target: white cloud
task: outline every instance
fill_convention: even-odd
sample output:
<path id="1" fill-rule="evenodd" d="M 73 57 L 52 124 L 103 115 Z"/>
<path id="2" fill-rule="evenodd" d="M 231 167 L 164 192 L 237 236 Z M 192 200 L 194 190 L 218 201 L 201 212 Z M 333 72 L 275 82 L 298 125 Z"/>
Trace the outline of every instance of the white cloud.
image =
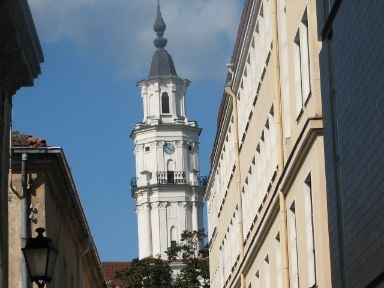
<path id="1" fill-rule="evenodd" d="M 156 1 L 150 0 L 29 0 L 30 5 L 41 41 L 45 42 L 70 41 L 85 55 L 95 60 L 114 65 L 118 73 L 125 77 L 134 76 L 147 76 L 152 55 L 155 50 L 153 43 L 155 36 L 153 28 L 156 12 Z M 238 25 L 242 6 L 237 0 L 162 0 L 161 4 L 163 17 L 167 25 L 165 36 L 168 40 L 167 49 L 173 57 L 179 76 L 196 80 L 200 78 L 223 77 L 224 64 L 228 61 L 234 45 L 234 40 Z"/>

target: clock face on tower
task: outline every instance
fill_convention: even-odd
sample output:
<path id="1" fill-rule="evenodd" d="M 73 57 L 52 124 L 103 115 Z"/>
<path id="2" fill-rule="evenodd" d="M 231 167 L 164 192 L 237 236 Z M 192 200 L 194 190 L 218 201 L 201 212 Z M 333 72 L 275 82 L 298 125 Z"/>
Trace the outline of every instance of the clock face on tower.
<path id="1" fill-rule="evenodd" d="M 169 142 L 165 142 L 164 147 L 164 152 L 169 155 L 173 154 L 175 150 L 175 147 L 173 143 Z"/>

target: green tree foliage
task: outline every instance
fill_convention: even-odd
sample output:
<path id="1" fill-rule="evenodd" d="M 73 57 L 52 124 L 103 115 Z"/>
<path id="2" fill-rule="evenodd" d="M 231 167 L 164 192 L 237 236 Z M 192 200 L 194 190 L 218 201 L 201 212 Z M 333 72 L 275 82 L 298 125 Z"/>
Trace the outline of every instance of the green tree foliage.
<path id="1" fill-rule="evenodd" d="M 167 288 L 171 287 L 178 288 L 209 288 L 209 261 L 208 248 L 206 247 L 199 252 L 198 249 L 206 236 L 203 229 L 196 231 L 184 231 L 181 236 L 181 242 L 169 247 L 166 252 L 169 260 L 164 260 L 157 258 L 134 259 L 131 263 L 130 267 L 117 272 L 116 277 L 126 283 L 126 288 Z M 170 264 L 173 261 L 181 261 L 183 266 L 175 279 L 172 279 L 172 270 Z"/>
<path id="2" fill-rule="evenodd" d="M 181 242 L 173 246 L 168 248 L 167 253 L 169 260 L 178 260 L 183 262 L 183 267 L 175 280 L 175 287 L 180 288 L 199 288 L 201 287 L 206 288 L 210 287 L 209 280 L 209 267 L 208 248 L 206 247 L 198 252 L 198 248 L 206 236 L 203 229 L 196 231 L 184 231 L 181 236 Z"/>
<path id="3" fill-rule="evenodd" d="M 116 277 L 126 283 L 126 288 L 167 288 L 172 287 L 172 271 L 168 261 L 161 260 L 160 258 L 147 258 L 140 260 L 135 258 L 131 263 L 130 267 L 117 272 Z"/>

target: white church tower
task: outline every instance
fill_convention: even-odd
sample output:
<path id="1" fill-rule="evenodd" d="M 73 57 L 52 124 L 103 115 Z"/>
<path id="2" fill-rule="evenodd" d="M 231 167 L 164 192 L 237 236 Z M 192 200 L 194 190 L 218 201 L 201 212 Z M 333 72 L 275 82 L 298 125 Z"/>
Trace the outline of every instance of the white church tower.
<path id="1" fill-rule="evenodd" d="M 138 83 L 143 101 L 143 121 L 138 123 L 130 134 L 134 142 L 134 150 L 136 161 L 136 177 L 131 180 L 132 197 L 136 200 L 136 210 L 138 223 L 139 257 L 141 259 L 149 256 L 166 258 L 165 250 L 173 244 L 180 241 L 180 235 L 185 230 L 197 230 L 203 228 L 203 196 L 204 182 L 199 174 L 199 136 L 201 131 L 196 122 L 188 119 L 185 107 L 185 94 L 190 81 L 178 77 L 172 58 L 165 48 L 167 41 L 163 36 L 166 26 L 161 14 L 159 2 L 154 27 L 157 37 L 154 41 L 156 48 L 152 61 L 149 76 Z"/>

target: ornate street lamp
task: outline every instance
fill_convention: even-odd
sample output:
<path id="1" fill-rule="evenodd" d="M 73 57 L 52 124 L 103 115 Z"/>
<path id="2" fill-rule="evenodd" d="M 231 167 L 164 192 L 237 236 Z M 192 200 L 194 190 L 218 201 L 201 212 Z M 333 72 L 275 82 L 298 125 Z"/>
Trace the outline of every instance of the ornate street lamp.
<path id="1" fill-rule="evenodd" d="M 51 281 L 55 263 L 58 254 L 58 250 L 53 247 L 52 240 L 48 238 L 43 236 L 45 229 L 43 228 L 37 228 L 36 231 L 38 234 L 35 238 L 31 238 L 27 239 L 26 247 L 22 249 L 28 269 L 31 280 L 36 283 L 39 288 L 43 288 L 47 282 Z"/>

